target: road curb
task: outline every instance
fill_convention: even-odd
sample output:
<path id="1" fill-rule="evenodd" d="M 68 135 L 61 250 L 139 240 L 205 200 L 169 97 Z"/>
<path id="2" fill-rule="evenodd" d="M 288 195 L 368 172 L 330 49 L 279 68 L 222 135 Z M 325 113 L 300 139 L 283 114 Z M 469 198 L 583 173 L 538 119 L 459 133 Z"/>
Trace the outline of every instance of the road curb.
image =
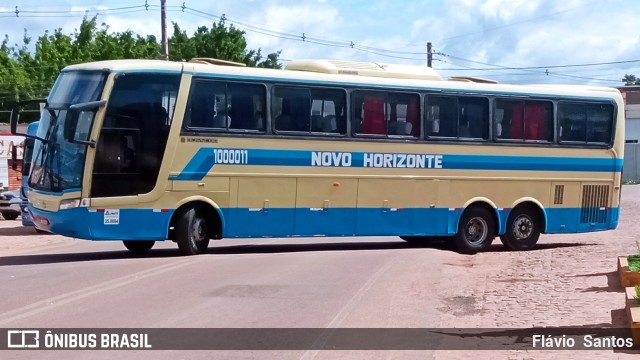
<path id="1" fill-rule="evenodd" d="M 640 272 L 630 271 L 628 263 L 627 256 L 619 256 L 618 259 L 618 272 L 621 283 L 623 287 L 629 287 L 636 286 L 640 285 Z"/>
<path id="2" fill-rule="evenodd" d="M 631 287 L 625 287 L 625 297 L 626 303 L 625 307 L 633 340 L 636 347 L 640 346 L 640 298 L 637 298 L 635 286 Z"/>

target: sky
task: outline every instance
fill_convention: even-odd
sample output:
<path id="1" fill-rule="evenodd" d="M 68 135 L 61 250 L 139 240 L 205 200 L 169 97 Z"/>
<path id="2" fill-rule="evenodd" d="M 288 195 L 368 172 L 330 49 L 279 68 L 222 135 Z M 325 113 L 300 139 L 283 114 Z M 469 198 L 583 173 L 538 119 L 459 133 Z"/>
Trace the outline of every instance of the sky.
<path id="1" fill-rule="evenodd" d="M 190 34 L 199 26 L 208 26 L 224 17 L 227 24 L 245 31 L 249 49 L 261 48 L 264 54 L 280 50 L 282 63 L 296 59 L 330 59 L 427 66 L 427 43 L 432 43 L 434 55 L 432 67 L 445 78 L 453 76 L 471 76 L 495 80 L 501 83 L 524 84 L 582 84 L 617 87 L 623 85 L 622 78 L 627 74 L 640 75 L 640 27 L 636 19 L 640 13 L 640 1 L 634 0 L 328 0 L 179 0 L 166 0 L 169 34 L 174 21 Z M 7 34 L 11 44 L 21 43 L 24 29 L 35 39 L 46 31 L 61 28 L 69 34 L 79 27 L 83 16 L 98 14 L 98 23 L 104 22 L 115 32 L 130 30 L 141 35 L 155 35 L 160 38 L 160 0 L 0 0 L 0 35 Z"/>

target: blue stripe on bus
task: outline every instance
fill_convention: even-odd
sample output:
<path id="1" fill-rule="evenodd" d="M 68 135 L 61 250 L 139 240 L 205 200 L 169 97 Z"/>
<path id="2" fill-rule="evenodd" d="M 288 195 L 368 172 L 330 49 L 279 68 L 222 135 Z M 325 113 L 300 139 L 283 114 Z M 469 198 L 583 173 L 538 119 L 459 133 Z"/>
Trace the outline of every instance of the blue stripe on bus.
<path id="1" fill-rule="evenodd" d="M 540 171 L 578 171 L 601 172 L 621 172 L 624 159 L 610 158 L 549 157 L 537 156 L 481 155 L 471 155 L 449 154 L 435 155 L 396 153 L 334 152 L 326 152 L 322 153 L 338 154 L 349 154 L 349 162 L 345 167 L 365 167 L 365 154 L 415 156 L 425 156 L 432 157 L 426 160 L 427 168 L 435 168 L 433 156 L 442 156 L 442 169 L 457 170 L 517 170 Z M 241 161 L 225 160 L 224 165 L 286 166 L 312 167 L 312 150 L 250 149 L 219 149 L 206 147 L 199 149 L 183 169 L 179 175 L 170 177 L 170 180 L 202 180 L 216 163 L 215 150 L 228 151 L 247 151 L 247 157 Z M 332 160 L 331 166 L 346 165 Z M 413 167 L 394 167 L 396 168 L 409 169 Z"/>
<path id="2" fill-rule="evenodd" d="M 303 208 L 274 208 L 270 209 L 222 208 L 224 237 L 231 238 L 309 236 L 410 236 L 452 235 L 456 232 L 459 219 L 463 209 L 427 208 L 386 209 L 376 208 L 331 208 L 326 210 Z M 37 217 L 44 217 L 50 222 L 50 227 L 42 227 L 41 223 L 37 222 L 39 228 L 70 237 L 97 240 L 166 240 L 169 222 L 176 209 L 163 212 L 151 209 L 120 209 L 119 224 L 104 225 L 104 213 L 81 208 L 70 209 L 53 212 L 42 211 L 29 206 L 31 212 Z M 589 212 L 603 221 L 582 223 L 580 219 L 583 209 L 579 208 L 546 208 L 546 233 L 575 233 L 605 230 L 617 228 L 620 208 L 593 209 Z M 509 210 L 497 210 L 499 221 L 499 233 L 505 233 Z M 152 226 L 140 226 L 140 224 L 155 224 Z"/>

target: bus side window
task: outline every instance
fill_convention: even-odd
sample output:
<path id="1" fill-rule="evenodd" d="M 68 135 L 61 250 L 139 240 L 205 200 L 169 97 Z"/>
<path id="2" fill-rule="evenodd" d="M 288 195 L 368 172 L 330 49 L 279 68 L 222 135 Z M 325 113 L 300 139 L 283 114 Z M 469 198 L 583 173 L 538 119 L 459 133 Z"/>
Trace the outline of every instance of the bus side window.
<path id="1" fill-rule="evenodd" d="M 282 130 L 287 131 L 292 130 L 291 122 L 290 107 L 291 109 L 290 102 L 291 100 L 288 98 L 280 98 L 279 101 L 280 106 L 280 110 L 279 114 L 275 118 L 275 130 Z M 276 111 L 276 106 L 273 106 L 274 112 Z M 276 102 L 276 97 L 274 97 L 274 102 Z"/>
<path id="2" fill-rule="evenodd" d="M 420 137 L 420 119 L 419 121 L 420 114 L 419 101 L 420 101 L 418 96 L 411 97 L 407 106 L 406 122 L 411 125 L 409 133 L 405 131 L 405 135 L 410 135 L 414 137 Z"/>
<path id="3" fill-rule="evenodd" d="M 310 131 L 311 122 L 311 107 L 310 100 L 307 92 L 296 95 L 291 102 L 291 112 L 292 126 L 294 131 L 303 131 L 307 132 Z"/>
<path id="4" fill-rule="evenodd" d="M 559 121 L 561 129 L 560 138 L 561 141 L 573 141 L 586 142 L 586 123 L 587 117 L 586 110 L 586 106 L 579 104 L 564 104 L 560 103 L 558 107 L 559 117 Z"/>
<path id="5" fill-rule="evenodd" d="M 545 111 L 543 103 L 537 102 L 526 102 L 524 112 L 526 121 L 524 131 L 524 140 L 544 140 L 545 115 Z"/>
<path id="6" fill-rule="evenodd" d="M 310 122 L 311 114 L 311 102 L 308 88 L 290 87 L 274 87 L 274 94 L 272 97 L 272 118 L 275 118 L 275 129 L 282 131 L 296 131 L 309 132 L 311 124 Z"/>
<path id="7" fill-rule="evenodd" d="M 464 107 L 465 111 L 464 117 L 465 119 L 468 133 L 466 137 L 477 139 L 488 139 L 489 129 L 488 116 L 489 118 L 488 109 L 488 100 L 484 98 L 470 98 Z"/>
<path id="8" fill-rule="evenodd" d="M 458 137 L 458 101 L 456 97 L 437 97 L 433 96 L 428 99 L 429 112 L 428 116 L 431 123 L 430 135 L 438 137 Z"/>
<path id="9" fill-rule="evenodd" d="M 496 99 L 495 121 L 497 139 L 514 140 L 518 140 L 553 141 L 553 104 L 549 101 L 534 101 L 506 100 Z"/>
<path id="10" fill-rule="evenodd" d="M 208 127 L 212 125 L 213 120 L 215 112 L 215 108 L 214 107 L 215 103 L 211 97 L 205 92 L 197 93 L 192 97 L 190 107 L 190 121 L 188 125 L 191 127 Z"/>
<path id="11" fill-rule="evenodd" d="M 264 86 L 251 84 L 237 83 L 228 83 L 228 91 L 230 108 L 228 114 L 231 120 L 229 129 L 256 130 L 262 130 L 264 121 L 259 113 L 262 108 L 262 104 L 266 98 L 266 92 Z"/>
<path id="12" fill-rule="evenodd" d="M 605 143 L 609 143 L 611 139 L 611 127 L 613 123 L 613 107 L 609 104 L 594 104 L 589 106 L 587 122 L 587 127 L 589 130 L 587 137 L 587 142 Z"/>
<path id="13" fill-rule="evenodd" d="M 361 133 L 375 135 L 386 135 L 387 131 L 386 127 L 385 110 L 385 102 L 381 97 L 373 96 L 366 96 L 364 102 L 364 110 Z"/>

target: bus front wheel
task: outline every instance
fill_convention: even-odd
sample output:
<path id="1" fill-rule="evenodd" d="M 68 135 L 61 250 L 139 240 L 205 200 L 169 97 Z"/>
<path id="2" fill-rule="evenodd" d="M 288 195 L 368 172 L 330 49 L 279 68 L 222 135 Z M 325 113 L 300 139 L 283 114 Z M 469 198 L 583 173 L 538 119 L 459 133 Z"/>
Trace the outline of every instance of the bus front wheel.
<path id="1" fill-rule="evenodd" d="M 211 233 L 208 222 L 203 213 L 198 207 L 192 206 L 183 211 L 177 220 L 175 230 L 176 241 L 181 252 L 185 255 L 196 255 L 206 252 L 208 247 Z"/>
<path id="2" fill-rule="evenodd" d="M 541 233 L 542 222 L 539 219 L 540 217 L 537 211 L 530 206 L 521 206 L 513 209 L 507 220 L 507 225 L 505 234 L 500 236 L 501 241 L 506 248 L 512 251 L 524 251 L 532 249 L 536 244 Z"/>
<path id="3" fill-rule="evenodd" d="M 496 235 L 496 227 L 494 218 L 488 210 L 482 207 L 475 206 L 466 209 L 461 216 L 458 226 L 458 230 L 453 238 L 457 251 L 464 254 L 473 254 L 487 249 L 491 244 Z"/>
<path id="4" fill-rule="evenodd" d="M 156 241 L 148 240 L 144 240 L 140 241 L 130 240 L 129 241 L 125 240 L 126 241 L 123 241 L 124 246 L 130 251 L 135 254 L 142 254 L 147 252 L 154 246 L 155 242 Z"/>

